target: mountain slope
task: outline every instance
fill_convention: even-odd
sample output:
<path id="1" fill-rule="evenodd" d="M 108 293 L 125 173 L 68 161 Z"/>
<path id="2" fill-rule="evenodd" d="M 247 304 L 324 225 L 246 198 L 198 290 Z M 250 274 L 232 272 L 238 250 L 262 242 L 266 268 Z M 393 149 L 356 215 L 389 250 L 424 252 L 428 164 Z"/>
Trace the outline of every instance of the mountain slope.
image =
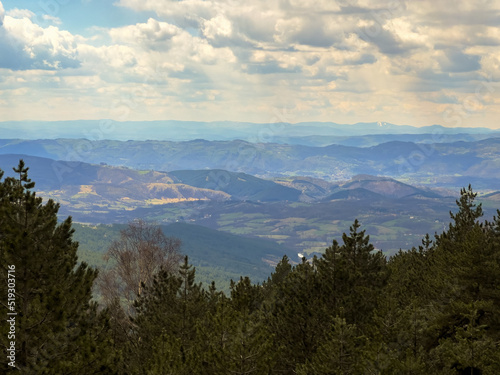
<path id="1" fill-rule="evenodd" d="M 301 192 L 295 189 L 283 186 L 272 181 L 264 180 L 242 173 L 237 173 L 218 170 L 162 172 L 133 170 L 128 168 L 105 165 L 97 165 L 80 162 L 68 162 L 23 155 L 0 155 L 0 167 L 6 171 L 6 175 L 13 175 L 12 169 L 22 157 L 30 168 L 30 176 L 36 182 L 38 191 L 47 198 L 53 198 L 65 204 L 82 208 L 86 205 L 91 205 L 90 209 L 100 211 L 108 209 L 124 209 L 145 206 L 184 202 L 209 200 L 213 201 L 236 200 L 272 201 L 281 200 L 297 201 Z"/>
<path id="2" fill-rule="evenodd" d="M 341 185 L 341 189 L 356 190 L 361 189 L 365 191 L 369 191 L 378 195 L 388 198 L 393 198 L 397 199 L 410 196 L 417 196 L 417 195 L 430 198 L 439 198 L 440 195 L 431 191 L 423 190 L 407 184 L 402 183 L 391 178 L 365 175 L 357 175 L 352 178 L 351 181 Z"/>
<path id="3" fill-rule="evenodd" d="M 344 199 L 351 200 L 353 199 L 358 200 L 363 200 L 378 201 L 383 200 L 384 196 L 364 188 L 353 188 L 339 191 L 334 193 L 323 199 L 325 201 L 340 200 Z"/>
<path id="4" fill-rule="evenodd" d="M 174 181 L 201 188 L 206 188 L 224 192 L 230 195 L 233 199 L 242 200 L 265 201 L 275 201 L 282 200 L 297 201 L 301 192 L 293 188 L 280 185 L 272 181 L 262 179 L 243 173 L 237 173 L 216 169 L 214 170 L 186 170 L 169 172 L 168 175 L 174 179 Z"/>

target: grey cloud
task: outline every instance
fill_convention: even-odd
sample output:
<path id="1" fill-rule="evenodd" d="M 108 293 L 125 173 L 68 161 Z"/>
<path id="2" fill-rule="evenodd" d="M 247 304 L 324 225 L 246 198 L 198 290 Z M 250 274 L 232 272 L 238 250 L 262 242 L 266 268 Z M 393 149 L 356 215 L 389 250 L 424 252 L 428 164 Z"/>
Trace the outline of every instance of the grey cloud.
<path id="1" fill-rule="evenodd" d="M 461 25 L 468 25 L 489 26 L 498 27 L 500 24 L 500 11 L 486 8 L 471 10 L 466 12 L 454 10 L 452 4 L 447 12 L 433 12 L 426 14 L 425 18 L 427 24 L 439 27 Z"/>
<path id="2" fill-rule="evenodd" d="M 362 54 L 359 58 L 353 59 L 349 59 L 345 60 L 344 64 L 347 65 L 355 65 L 372 64 L 376 62 L 377 60 L 375 56 L 374 55 L 365 53 L 366 54 Z"/>
<path id="3" fill-rule="evenodd" d="M 498 38 L 482 36 L 475 38 L 471 44 L 472 45 L 492 46 L 500 46 L 500 39 Z"/>
<path id="4" fill-rule="evenodd" d="M 229 47 L 234 49 L 233 51 L 236 55 L 238 49 L 251 49 L 249 50 L 258 49 L 255 43 L 246 39 L 240 34 L 229 37 L 223 36 L 218 36 L 212 39 L 204 39 L 211 45 L 216 48 Z"/>
<path id="5" fill-rule="evenodd" d="M 304 24 L 301 30 L 289 36 L 287 40 L 290 43 L 310 46 L 315 47 L 328 48 L 334 46 L 343 46 L 345 36 L 344 31 L 340 28 L 333 30 L 328 30 L 325 24 L 325 19 L 320 18 L 310 17 Z"/>
<path id="6" fill-rule="evenodd" d="M 443 89 L 452 89 L 456 91 L 469 91 L 473 90 L 475 86 L 471 83 L 478 79 L 477 74 L 471 72 L 458 74 L 456 73 L 436 72 L 428 69 L 417 72 L 416 76 L 419 80 L 409 87 L 410 91 L 423 92 L 437 92 Z"/>
<path id="7" fill-rule="evenodd" d="M 357 30 L 357 35 L 363 40 L 369 43 L 373 44 L 378 48 L 381 53 L 389 55 L 399 55 L 404 54 L 414 48 L 414 46 L 406 45 L 402 45 L 395 37 L 392 33 L 387 30 L 383 29 L 379 24 L 375 24 L 373 29 L 371 28 L 365 28 Z"/>
<path id="8" fill-rule="evenodd" d="M 171 72 L 167 75 L 172 78 L 176 78 L 185 80 L 189 80 L 198 84 L 208 84 L 213 81 L 207 75 L 204 71 L 195 66 L 187 66 L 181 71 Z"/>
<path id="9" fill-rule="evenodd" d="M 29 69 L 31 64 L 28 54 L 23 49 L 19 42 L 10 36 L 4 28 L 0 24 L 0 68 L 4 68 L 14 70 L 24 70 Z"/>
<path id="10" fill-rule="evenodd" d="M 267 42 L 273 42 L 273 35 L 276 22 L 274 18 L 269 17 L 269 19 L 263 19 L 260 15 L 256 14 L 248 15 L 250 14 L 240 15 L 233 17 L 232 24 L 235 30 L 251 39 L 256 41 Z M 260 22 L 256 21 L 259 20 Z"/>
<path id="11" fill-rule="evenodd" d="M 358 6 L 349 5 L 345 6 L 341 6 L 341 10 L 336 13 L 340 14 L 344 14 L 349 15 L 353 14 L 357 15 L 362 14 L 368 14 L 373 12 L 374 10 L 367 8 L 360 7 Z"/>
<path id="12" fill-rule="evenodd" d="M 432 98 L 427 97 L 423 98 L 424 100 L 435 103 L 442 104 L 457 104 L 459 103 L 459 99 L 455 96 L 443 95 L 443 94 L 436 97 L 430 97 Z"/>
<path id="13" fill-rule="evenodd" d="M 481 67 L 480 61 L 482 57 L 475 55 L 469 55 L 464 53 L 458 49 L 454 48 L 451 48 L 446 51 L 446 60 L 439 62 L 444 72 L 458 73 L 469 72 L 479 70 Z"/>
<path id="14" fill-rule="evenodd" d="M 340 34 L 330 33 L 325 32 L 325 28 L 323 22 L 318 22 L 318 20 L 309 19 L 302 30 L 293 37 L 291 41 L 295 42 L 299 44 L 312 46 L 315 47 L 330 47 L 336 43 L 341 42 Z"/>
<path id="15" fill-rule="evenodd" d="M 286 68 L 281 67 L 276 61 L 270 61 L 272 62 L 258 63 L 248 63 L 245 71 L 249 74 L 266 74 L 287 73 L 299 73 L 303 70 L 300 67 Z"/>

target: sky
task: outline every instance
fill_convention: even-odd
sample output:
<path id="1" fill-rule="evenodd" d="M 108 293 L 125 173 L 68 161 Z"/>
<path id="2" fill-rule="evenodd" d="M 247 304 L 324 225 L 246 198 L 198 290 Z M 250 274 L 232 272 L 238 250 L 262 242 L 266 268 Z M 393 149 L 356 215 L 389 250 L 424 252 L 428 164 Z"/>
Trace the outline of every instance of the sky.
<path id="1" fill-rule="evenodd" d="M 0 0 L 0 121 L 25 120 L 44 120 L 111 119 L 121 121 L 139 121 L 154 120 L 280 122 L 329 121 L 338 123 L 381 122 L 419 126 L 438 124 L 451 127 L 487 127 L 500 129 L 500 0 L 421 0 L 417 1 L 345 0 L 67 0 Z"/>

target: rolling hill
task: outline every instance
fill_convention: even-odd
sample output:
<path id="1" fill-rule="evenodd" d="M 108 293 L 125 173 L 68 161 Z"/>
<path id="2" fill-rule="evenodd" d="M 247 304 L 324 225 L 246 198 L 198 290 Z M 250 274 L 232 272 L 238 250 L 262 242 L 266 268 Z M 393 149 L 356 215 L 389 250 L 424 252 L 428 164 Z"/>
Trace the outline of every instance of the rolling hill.
<path id="1" fill-rule="evenodd" d="M 402 183 L 391 178 L 366 175 L 358 175 L 353 177 L 350 181 L 340 185 L 341 189 L 354 190 L 362 189 L 364 191 L 368 191 L 383 197 L 397 199 L 412 196 L 419 196 L 431 198 L 438 198 L 442 196 L 428 189 L 424 190 L 407 184 Z"/>
<path id="2" fill-rule="evenodd" d="M 262 179 L 243 173 L 237 173 L 217 169 L 213 170 L 186 170 L 169 172 L 168 174 L 174 181 L 200 188 L 207 188 L 218 191 L 222 191 L 230 195 L 233 199 L 240 200 L 263 201 L 276 201 L 280 200 L 297 201 L 301 193 L 300 191 L 294 188 L 283 186 L 272 181 Z"/>
<path id="3" fill-rule="evenodd" d="M 0 142 L 0 154 L 16 153 L 20 149 L 31 155 L 47 157 L 58 160 L 68 160 L 128 167 L 141 170 L 165 171 L 218 169 L 249 174 L 261 178 L 304 176 L 331 181 L 345 181 L 358 174 L 383 175 L 416 184 L 451 188 L 456 190 L 471 183 L 478 189 L 489 189 L 500 184 L 500 138 L 492 138 L 479 141 L 426 144 L 396 141 L 381 144 L 371 147 L 354 147 L 338 145 L 319 147 L 279 144 L 255 144 L 243 141 L 216 141 L 196 140 L 184 142 L 150 141 L 95 141 L 68 139 L 27 141 L 13 140 Z M 62 174 L 72 166 L 60 165 Z"/>
<path id="4" fill-rule="evenodd" d="M 350 200 L 370 200 L 375 201 L 373 200 L 379 201 L 383 199 L 383 195 L 373 192 L 364 188 L 353 188 L 351 189 L 341 190 L 334 193 L 330 195 L 323 199 L 324 201 L 345 200 L 345 199 Z"/>
<path id="5" fill-rule="evenodd" d="M 99 211 L 126 209 L 133 209 L 137 207 L 196 201 L 254 200 L 255 201 L 269 201 L 284 200 L 297 201 L 301 193 L 298 190 L 242 173 L 237 173 L 220 170 L 160 172 L 152 171 L 139 171 L 124 167 L 90 164 L 82 162 L 68 162 L 23 155 L 0 155 L 0 168 L 4 169 L 7 175 L 13 175 L 12 169 L 22 157 L 30 169 L 31 178 L 36 182 L 40 195 L 57 200 L 65 205 Z"/>

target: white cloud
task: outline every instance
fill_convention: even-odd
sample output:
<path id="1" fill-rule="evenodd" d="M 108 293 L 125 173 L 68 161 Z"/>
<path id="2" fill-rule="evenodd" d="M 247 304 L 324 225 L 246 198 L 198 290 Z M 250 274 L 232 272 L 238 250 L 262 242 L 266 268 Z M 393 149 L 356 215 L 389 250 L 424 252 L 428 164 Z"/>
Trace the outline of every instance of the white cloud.
<path id="1" fill-rule="evenodd" d="M 16 11 L 12 13 L 23 18 L 16 18 L 10 15 L 6 15 L 3 19 L 3 23 L 0 27 L 0 31 L 2 38 L 0 40 L 0 49 L 2 52 L 0 56 L 0 67 L 16 70 L 31 69 L 48 69 L 73 68 L 78 67 L 80 63 L 77 55 L 75 37 L 68 32 L 59 29 L 53 26 L 43 28 L 33 22 L 29 17 L 31 12 Z"/>
<path id="2" fill-rule="evenodd" d="M 209 39 L 214 39 L 217 37 L 230 37 L 233 31 L 231 21 L 226 18 L 223 14 L 220 14 L 208 20 L 204 20 L 202 30 L 204 36 Z"/>
<path id="3" fill-rule="evenodd" d="M 33 12 L 27 9 L 21 9 L 16 8 L 9 10 L 7 13 L 7 15 L 13 18 L 23 19 L 22 18 L 32 19 L 35 15 Z"/>
<path id="4" fill-rule="evenodd" d="M 62 21 L 57 17 L 50 15 L 47 14 L 43 14 L 42 17 L 42 19 L 48 23 L 50 23 L 54 25 L 61 25 L 62 23 Z"/>
<path id="5" fill-rule="evenodd" d="M 142 23 L 119 28 L 112 29 L 108 32 L 114 42 L 127 44 L 140 45 L 150 48 L 157 49 L 168 49 L 172 38 L 184 32 L 183 30 L 173 25 L 164 22 L 160 22 L 150 17 L 146 23 Z"/>

